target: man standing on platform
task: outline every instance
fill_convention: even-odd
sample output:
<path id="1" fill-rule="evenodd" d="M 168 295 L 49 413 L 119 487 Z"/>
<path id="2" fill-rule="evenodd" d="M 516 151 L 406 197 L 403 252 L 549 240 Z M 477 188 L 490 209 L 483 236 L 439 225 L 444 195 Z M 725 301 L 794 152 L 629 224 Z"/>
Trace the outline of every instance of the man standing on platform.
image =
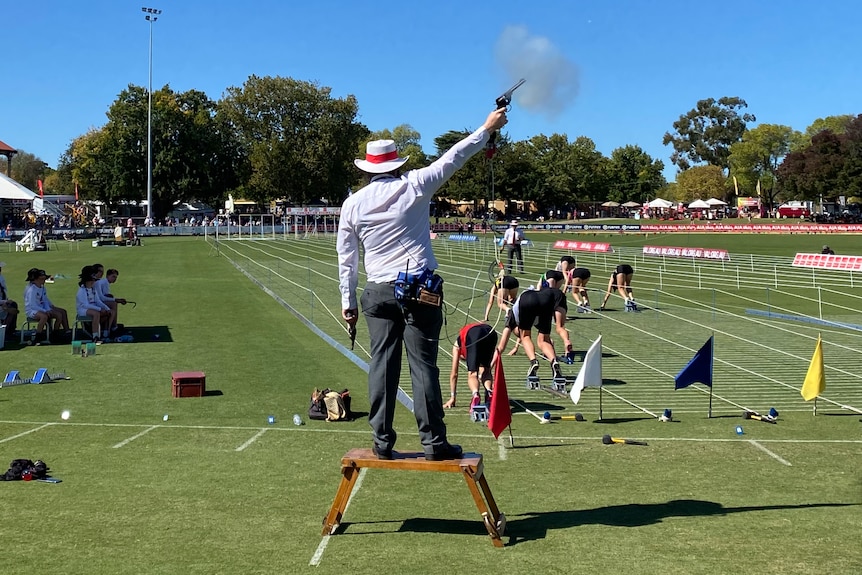
<path id="1" fill-rule="evenodd" d="M 521 244 L 524 238 L 522 231 L 518 228 L 518 224 L 517 220 L 512 220 L 508 229 L 504 232 L 503 243 L 507 253 L 507 265 L 506 270 L 507 274 L 511 274 L 513 266 L 513 259 L 517 258 L 518 270 L 521 274 L 524 271 Z"/>
<path id="2" fill-rule="evenodd" d="M 367 322 L 371 349 L 369 369 L 369 422 L 373 431 L 373 452 L 379 459 L 392 459 L 397 435 L 393 423 L 401 368 L 402 346 L 406 347 L 412 383 L 415 418 L 426 459 L 433 461 L 461 458 L 462 448 L 447 441 L 437 359 L 443 319 L 441 286 L 437 285 L 436 303 L 415 297 L 418 278 L 430 277 L 438 265 L 430 244 L 429 208 L 433 194 L 471 157 L 482 149 L 492 133 L 507 123 L 505 108 L 491 112 L 480 128 L 456 144 L 430 166 L 400 174 L 400 168 L 409 158 L 399 158 L 393 140 L 380 140 L 367 143 L 365 159 L 355 159 L 356 166 L 370 175 L 370 183 L 346 199 L 341 210 L 337 242 L 343 319 L 352 327 L 358 319 L 357 293 L 360 243 L 363 248 L 367 283 L 361 297 L 362 310 Z"/>

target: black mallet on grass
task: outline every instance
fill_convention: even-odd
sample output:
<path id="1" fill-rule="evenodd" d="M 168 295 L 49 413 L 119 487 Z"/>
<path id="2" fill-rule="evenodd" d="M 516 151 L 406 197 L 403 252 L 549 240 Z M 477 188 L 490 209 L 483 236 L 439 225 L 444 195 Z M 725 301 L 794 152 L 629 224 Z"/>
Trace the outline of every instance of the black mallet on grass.
<path id="1" fill-rule="evenodd" d="M 567 415 L 553 416 L 552 419 L 564 420 L 568 420 L 582 422 L 586 421 L 583 415 L 579 412 L 572 415 Z"/>
<path id="2" fill-rule="evenodd" d="M 606 445 L 617 444 L 638 445 L 642 445 L 644 446 L 649 445 L 645 442 L 628 439 L 619 438 L 615 438 L 607 434 L 602 437 L 602 443 Z"/>

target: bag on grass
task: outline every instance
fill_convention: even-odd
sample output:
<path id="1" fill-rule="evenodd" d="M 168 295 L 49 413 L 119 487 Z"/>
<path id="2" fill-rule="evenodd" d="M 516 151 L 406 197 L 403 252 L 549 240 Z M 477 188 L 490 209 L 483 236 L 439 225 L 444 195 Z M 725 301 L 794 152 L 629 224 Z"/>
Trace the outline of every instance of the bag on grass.
<path id="1" fill-rule="evenodd" d="M 350 409 L 351 400 L 349 390 L 345 389 L 340 392 L 332 390 L 328 388 L 321 391 L 315 388 L 312 394 L 311 404 L 307 415 L 311 419 L 331 421 L 340 421 L 353 419 Z"/>
<path id="2" fill-rule="evenodd" d="M 39 460 L 35 462 L 28 459 L 15 459 L 10 464 L 9 468 L 4 475 L 0 476 L 0 480 L 11 481 L 22 480 L 25 472 L 29 472 L 33 479 L 42 479 L 48 476 L 49 469 L 43 461 Z"/>
<path id="3" fill-rule="evenodd" d="M 308 418 L 314 420 L 327 420 L 327 413 L 324 398 L 324 393 L 318 389 L 316 387 L 312 393 L 310 406 L 308 410 Z"/>

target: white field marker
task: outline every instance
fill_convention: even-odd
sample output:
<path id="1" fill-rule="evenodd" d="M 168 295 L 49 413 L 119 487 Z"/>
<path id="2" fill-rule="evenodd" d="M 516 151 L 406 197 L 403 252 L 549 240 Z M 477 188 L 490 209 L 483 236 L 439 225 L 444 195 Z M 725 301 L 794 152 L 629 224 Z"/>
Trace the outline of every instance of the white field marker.
<path id="1" fill-rule="evenodd" d="M 154 425 L 137 434 L 122 441 L 112 446 L 115 449 L 120 448 L 140 437 L 159 427 L 158 425 Z"/>
<path id="2" fill-rule="evenodd" d="M 318 566 L 330 539 L 331 535 L 327 534 L 322 539 L 310 561 L 309 566 Z M 365 473 L 368 468 L 362 468 L 360 471 L 353 489 L 345 506 L 342 516 L 346 515 L 346 512 L 354 496 L 358 491 L 363 481 Z"/>
<path id="3" fill-rule="evenodd" d="M 748 440 L 748 442 L 779 462 L 787 466 L 792 466 L 792 464 L 778 455 L 754 440 Z"/>
<path id="4" fill-rule="evenodd" d="M 244 443 L 235 449 L 236 452 L 242 451 L 253 443 L 267 431 L 267 429 L 263 428 L 256 434 Z"/>

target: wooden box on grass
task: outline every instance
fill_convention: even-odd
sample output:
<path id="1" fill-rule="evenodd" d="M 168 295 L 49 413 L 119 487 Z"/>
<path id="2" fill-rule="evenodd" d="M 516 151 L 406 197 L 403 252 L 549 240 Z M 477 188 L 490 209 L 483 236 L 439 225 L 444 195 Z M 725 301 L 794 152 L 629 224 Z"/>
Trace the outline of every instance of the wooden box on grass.
<path id="1" fill-rule="evenodd" d="M 172 372 L 172 396 L 176 398 L 189 397 L 202 397 L 205 393 L 205 381 L 206 377 L 204 372 L 196 371 L 190 371 L 186 372 Z"/>

